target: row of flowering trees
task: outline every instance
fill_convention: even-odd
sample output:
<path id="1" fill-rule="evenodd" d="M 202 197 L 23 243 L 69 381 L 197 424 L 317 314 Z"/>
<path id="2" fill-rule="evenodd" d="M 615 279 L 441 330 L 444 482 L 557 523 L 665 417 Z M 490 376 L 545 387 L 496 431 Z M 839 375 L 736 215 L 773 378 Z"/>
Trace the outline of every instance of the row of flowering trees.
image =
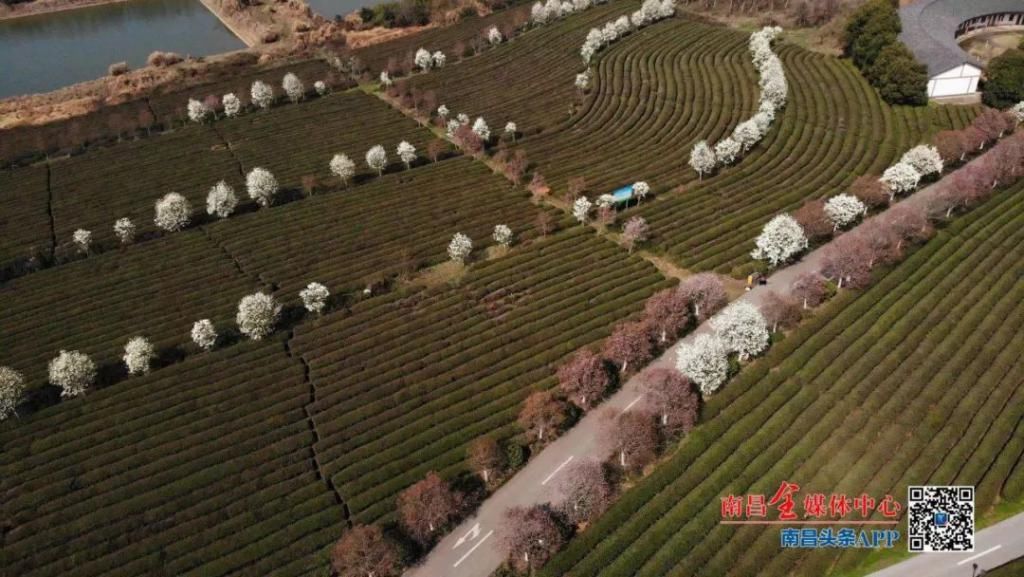
<path id="1" fill-rule="evenodd" d="M 71 398 L 83 395 L 95 383 L 98 373 L 96 363 L 86 354 L 77 350 L 63 350 L 48 364 L 48 377 L 51 384 L 60 388 L 62 398 Z M 274 296 L 263 292 L 257 292 L 243 297 L 239 302 L 235 319 L 238 333 L 253 340 L 260 340 L 272 334 L 280 321 L 283 307 Z M 157 356 L 156 346 L 142 334 L 130 338 L 125 345 L 122 359 L 128 375 L 141 375 L 149 373 Z M 0 422 L 14 413 L 25 389 L 25 382 L 21 373 L 9 367 L 0 367 Z M 317 282 L 312 282 L 299 292 L 299 297 L 308 312 L 319 315 L 328 309 L 330 293 L 327 287 Z M 213 322 L 207 318 L 194 322 L 190 332 L 191 341 L 202 351 L 211 351 L 217 344 L 220 336 Z"/>
<path id="2" fill-rule="evenodd" d="M 187 115 L 192 122 L 201 123 L 216 120 L 218 111 L 222 111 L 227 118 L 235 117 L 243 112 L 243 107 L 240 99 L 233 93 L 228 93 L 219 98 L 214 95 L 208 96 L 202 100 L 190 98 L 187 104 Z M 272 86 L 260 80 L 255 80 L 251 86 L 250 93 L 250 99 L 253 106 L 257 109 L 265 110 L 271 107 L 276 99 Z M 305 86 L 299 77 L 293 73 L 289 72 L 283 77 L 282 88 L 289 101 L 296 103 L 302 100 L 307 95 Z M 323 80 L 317 80 L 313 86 L 315 91 L 320 97 L 328 94 L 329 88 Z"/>
<path id="3" fill-rule="evenodd" d="M 848 191 L 825 200 L 810 200 L 792 214 L 777 215 L 766 224 L 755 242 L 752 257 L 775 267 L 790 260 L 805 251 L 813 242 L 827 239 L 840 230 L 853 224 L 866 214 L 870 208 L 883 208 L 892 203 L 898 195 L 908 194 L 917 189 L 923 179 L 937 178 L 948 165 L 963 162 L 970 155 L 982 150 L 988 143 L 996 141 L 1014 128 L 1018 121 L 1014 114 L 988 109 L 975 119 L 971 126 L 959 131 L 944 131 L 935 136 L 936 145 L 918 145 L 905 152 L 900 159 L 878 176 L 865 175 L 855 180 Z M 1015 137 L 991 152 L 990 160 L 965 167 L 955 173 L 952 183 L 944 188 L 938 199 L 948 217 L 955 208 L 969 204 L 980 188 L 990 188 L 1009 177 L 1006 170 L 1014 168 L 1012 157 L 1019 156 L 1020 137 Z"/>
<path id="4" fill-rule="evenodd" d="M 193 208 L 187 198 L 176 192 L 170 192 L 156 201 L 154 209 L 154 224 L 163 231 L 176 232 L 187 228 L 193 219 Z M 280 189 L 278 181 L 270 171 L 261 167 L 255 167 L 246 176 L 246 191 L 249 198 L 262 208 L 271 206 Z M 240 201 L 233 187 L 222 180 L 210 188 L 206 198 L 206 214 L 226 219 L 234 213 Z M 329 170 L 346 186 L 355 173 L 356 165 L 347 155 L 340 153 L 333 156 L 329 163 Z M 388 154 L 382 145 L 375 145 L 368 150 L 365 156 L 366 166 L 380 174 L 389 166 Z M 131 244 L 137 236 L 137 226 L 131 219 L 124 217 L 115 221 L 113 229 L 121 244 Z M 407 141 L 401 141 L 396 148 L 396 155 L 408 170 L 418 158 L 416 148 Z M 92 241 L 92 231 L 78 228 L 73 234 L 73 243 L 84 253 L 89 253 Z"/>
<path id="5" fill-rule="evenodd" d="M 634 30 L 638 30 L 648 25 L 673 16 L 675 12 L 675 0 L 645 0 L 640 8 L 629 16 L 623 15 L 614 20 L 608 21 L 600 28 L 592 28 L 588 33 L 580 50 L 585 70 L 577 75 L 575 81 L 576 88 L 582 92 L 589 89 L 592 76 L 592 71 L 590 65 L 593 57 L 601 50 Z"/>
<path id="6" fill-rule="evenodd" d="M 457 264 L 464 264 L 466 260 L 472 252 L 473 248 L 473 242 L 469 236 L 458 231 L 452 238 L 447 248 L 447 252 L 449 260 Z M 514 234 L 511 228 L 505 224 L 499 224 L 494 227 L 492 238 L 499 248 L 508 249 L 511 245 L 514 239 Z"/>
<path id="7" fill-rule="evenodd" d="M 788 96 L 788 86 L 781 61 L 772 50 L 772 44 L 782 31 L 778 26 L 767 26 L 751 35 L 749 45 L 752 61 L 759 73 L 760 98 L 758 111 L 753 117 L 738 124 L 731 135 L 717 142 L 713 147 L 703 140 L 695 144 L 690 154 L 689 165 L 700 177 L 713 171 L 718 167 L 730 165 L 737 161 L 762 139 L 766 135 L 779 111 L 785 106 Z"/>
<path id="8" fill-rule="evenodd" d="M 593 6 L 603 4 L 608 0 L 547 0 L 546 2 L 536 1 L 531 8 L 530 21 L 533 26 L 541 26 L 577 12 L 581 12 Z"/>

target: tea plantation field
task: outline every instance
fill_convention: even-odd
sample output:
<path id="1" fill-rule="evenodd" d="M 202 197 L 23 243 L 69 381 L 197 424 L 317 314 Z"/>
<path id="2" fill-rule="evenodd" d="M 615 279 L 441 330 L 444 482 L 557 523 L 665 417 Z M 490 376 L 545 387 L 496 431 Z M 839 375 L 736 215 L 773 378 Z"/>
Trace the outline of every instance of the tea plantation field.
<path id="1" fill-rule="evenodd" d="M 13 170 L 0 170 L 0 265 L 38 251 L 47 252 L 51 249 L 50 222 L 48 211 L 48 176 L 46 166 Z"/>
<path id="2" fill-rule="evenodd" d="M 391 170 L 400 166 L 394 150 L 400 141 L 408 140 L 424 155 L 430 133 L 375 98 L 356 90 L 242 115 L 207 126 L 190 125 L 149 138 L 102 147 L 94 147 L 79 155 L 50 161 L 49 188 L 57 244 L 69 245 L 74 231 L 80 228 L 92 231 L 95 244 L 116 245 L 112 225 L 120 217 L 131 217 L 142 235 L 157 231 L 152 221 L 154 202 L 168 192 L 178 192 L 190 200 L 196 217 L 205 216 L 205 196 L 212 185 L 223 179 L 234 187 L 237 195 L 245 201 L 244 174 L 258 165 L 273 172 L 287 197 L 297 196 L 303 175 L 315 176 L 327 189 L 340 186 L 330 175 L 328 164 L 335 153 L 345 153 L 358 164 L 355 181 L 359 183 L 377 175 L 362 161 L 368 148 L 381 143 L 391 156 Z M 46 169 L 33 166 L 5 170 L 2 201 L 6 214 L 25 215 L 23 230 L 0 244 L 0 255 L 21 256 L 37 242 L 30 242 L 24 235 L 49 240 Z"/>
<path id="3" fill-rule="evenodd" d="M 300 362 L 288 356 L 279 338 L 260 343 L 247 343 L 189 358 L 183 362 L 58 405 L 0 429 L 0 488 L 5 537 L 1 563 L 4 575 L 45 576 L 60 574 L 89 575 L 311 575 L 325 566 L 315 553 L 338 538 L 345 526 L 343 507 L 316 473 L 310 448 L 314 438 L 303 408 L 311 396 Z"/>
<path id="4" fill-rule="evenodd" d="M 704 407 L 701 426 L 681 442 L 670 459 L 625 494 L 609 512 L 578 538 L 543 571 L 545 575 L 607 576 L 626 575 L 820 575 L 846 570 L 864 559 L 863 555 L 840 555 L 839 550 L 780 550 L 777 527 L 719 525 L 721 495 L 774 492 L 783 479 L 800 483 L 802 491 L 906 495 L 907 484 L 977 485 L 976 504 L 982 513 L 999 499 L 1019 500 L 1024 494 L 1024 360 L 1019 353 L 1024 345 L 1024 244 L 1024 185 L 1018 184 L 946 229 L 866 292 L 843 294 L 823 312 L 787 336 Z"/>
<path id="5" fill-rule="evenodd" d="M 481 164 L 461 157 L 381 177 L 361 186 L 325 194 L 276 208 L 210 224 L 209 231 L 246 270 L 258 271 L 260 277 L 280 287 L 286 294 L 295 294 L 313 279 L 337 291 L 361 289 L 366 281 L 380 280 L 445 260 L 447 243 L 457 230 L 469 235 L 479 248 L 494 244 L 490 237 L 496 224 L 506 224 L 521 241 L 535 236 L 533 224 L 540 210 L 529 202 L 525 191 L 515 189 Z"/>

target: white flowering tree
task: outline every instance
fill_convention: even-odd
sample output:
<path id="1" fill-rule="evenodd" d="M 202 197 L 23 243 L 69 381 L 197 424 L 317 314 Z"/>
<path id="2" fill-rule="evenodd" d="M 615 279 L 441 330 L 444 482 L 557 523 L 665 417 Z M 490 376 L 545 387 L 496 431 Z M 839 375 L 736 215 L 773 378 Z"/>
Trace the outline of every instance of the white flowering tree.
<path id="1" fill-rule="evenodd" d="M 758 123 L 752 118 L 737 125 L 733 132 L 732 139 L 741 145 L 741 152 L 745 153 L 760 141 L 762 137 L 762 132 Z"/>
<path id="2" fill-rule="evenodd" d="M 503 41 L 503 37 L 501 33 L 496 26 L 491 26 L 487 32 L 487 39 L 489 43 L 493 46 L 499 44 Z"/>
<path id="3" fill-rule="evenodd" d="M 272 333 L 279 319 L 282 308 L 272 296 L 262 292 L 258 292 L 244 297 L 239 302 L 236 319 L 240 332 L 254 340 L 260 340 Z"/>
<path id="4" fill-rule="evenodd" d="M 113 229 L 120 242 L 123 244 L 129 244 L 134 241 L 136 234 L 136 225 L 126 216 L 115 221 Z"/>
<path id="5" fill-rule="evenodd" d="M 305 88 L 301 80 L 293 73 L 289 72 L 283 77 L 282 86 L 287 96 L 291 102 L 296 103 L 300 101 L 304 96 L 305 92 Z"/>
<path id="6" fill-rule="evenodd" d="M 943 169 L 943 162 L 940 154 L 935 146 L 927 145 L 918 145 L 905 152 L 899 162 L 908 164 L 923 176 L 941 173 Z"/>
<path id="7" fill-rule="evenodd" d="M 84 229 L 78 229 L 74 231 L 72 238 L 74 243 L 82 253 L 88 254 L 92 241 L 92 235 L 91 231 Z"/>
<path id="8" fill-rule="evenodd" d="M 380 73 L 379 80 L 380 84 L 384 86 L 385 88 L 389 88 L 393 85 L 393 81 L 390 76 L 388 72 L 385 70 Z"/>
<path id="9" fill-rule="evenodd" d="M 299 294 L 304 306 L 309 312 L 317 314 L 322 314 L 326 307 L 330 293 L 326 286 L 320 283 L 314 282 L 310 282 Z"/>
<path id="10" fill-rule="evenodd" d="M 447 121 L 450 111 L 446 105 L 442 104 L 437 107 L 437 114 L 442 120 Z"/>
<path id="11" fill-rule="evenodd" d="M 677 349 L 677 370 L 699 386 L 703 395 L 708 396 L 717 390 L 726 380 L 728 376 L 728 362 L 727 351 L 721 340 L 715 334 L 700 334 L 695 337 L 692 343 L 681 343 Z"/>
<path id="12" fill-rule="evenodd" d="M 126 343 L 123 359 L 129 373 L 133 375 L 147 374 L 150 370 L 150 366 L 152 361 L 156 356 L 154 347 L 150 341 L 144 337 L 140 336 L 135 336 Z"/>
<path id="13" fill-rule="evenodd" d="M 443 68 L 446 63 L 446 56 L 442 51 L 438 50 L 433 53 L 432 58 L 432 65 L 436 68 Z"/>
<path id="14" fill-rule="evenodd" d="M 401 141 L 397 147 L 396 153 L 407 169 L 409 169 L 417 157 L 416 152 L 416 148 L 410 143 L 406 141 Z"/>
<path id="15" fill-rule="evenodd" d="M 23 375 L 14 369 L 4 366 L 0 366 L 0 422 L 13 415 L 20 400 L 25 387 Z"/>
<path id="16" fill-rule="evenodd" d="M 761 234 L 756 240 L 756 248 L 750 255 L 757 260 L 766 260 L 774 267 L 788 260 L 808 247 L 808 240 L 800 224 L 791 215 L 783 214 L 775 217 L 765 225 Z"/>
<path id="17" fill-rule="evenodd" d="M 516 140 L 517 128 L 516 123 L 510 121 L 505 124 L 504 132 L 506 136 L 510 137 L 514 144 Z"/>
<path id="18" fill-rule="evenodd" d="M 175 232 L 184 229 L 190 222 L 192 208 L 187 199 L 179 193 L 172 192 L 167 194 L 157 201 L 155 205 L 155 212 L 154 223 L 160 228 L 169 232 Z"/>
<path id="19" fill-rule="evenodd" d="M 472 131 L 480 137 L 485 142 L 489 140 L 491 135 L 490 129 L 485 120 L 481 117 L 477 117 L 472 126 Z"/>
<path id="20" fill-rule="evenodd" d="M 703 175 L 711 172 L 717 164 L 717 159 L 714 153 L 706 141 L 700 141 L 695 144 L 691 152 L 689 160 L 689 166 L 695 170 L 699 176 L 699 180 L 702 180 Z"/>
<path id="21" fill-rule="evenodd" d="M 325 82 L 321 80 L 315 81 L 313 86 L 315 91 L 318 96 L 325 96 L 328 92 L 328 87 Z"/>
<path id="22" fill-rule="evenodd" d="M 246 175 L 246 187 L 249 198 L 256 202 L 261 207 L 268 207 L 272 202 L 274 197 L 278 191 L 278 183 L 275 177 L 269 170 L 259 167 L 255 167 Z"/>
<path id="23" fill-rule="evenodd" d="M 460 125 L 468 125 L 470 121 L 470 117 L 465 113 L 460 113 L 456 115 L 456 119 Z"/>
<path id="24" fill-rule="evenodd" d="M 508 248 L 513 240 L 513 233 L 510 227 L 504 224 L 500 224 L 495 226 L 492 237 L 494 241 L 504 248 Z"/>
<path id="25" fill-rule="evenodd" d="M 719 162 L 725 165 L 731 165 L 738 159 L 742 148 L 739 142 L 730 137 L 726 137 L 715 144 L 714 151 L 715 156 Z"/>
<path id="26" fill-rule="evenodd" d="M 252 103 L 262 109 L 268 109 L 273 102 L 274 98 L 273 90 L 270 85 L 257 79 L 251 86 L 250 95 Z"/>
<path id="27" fill-rule="evenodd" d="M 235 117 L 239 115 L 241 111 L 241 103 L 237 96 L 233 93 L 227 93 L 222 98 L 222 103 L 225 115 L 228 117 Z"/>
<path id="28" fill-rule="evenodd" d="M 433 62 L 433 56 L 429 51 L 421 47 L 416 52 L 414 56 L 414 64 L 423 71 L 429 70 L 432 66 Z"/>
<path id="29" fill-rule="evenodd" d="M 375 145 L 367 151 L 365 158 L 367 165 L 372 169 L 377 171 L 379 176 L 381 176 L 383 171 L 386 167 L 388 162 L 386 152 L 383 146 L 379 145 Z"/>
<path id="30" fill-rule="evenodd" d="M 192 341 L 198 346 L 205 351 L 210 351 L 215 345 L 218 337 L 214 324 L 208 319 L 201 319 L 193 324 L 190 334 Z"/>
<path id="31" fill-rule="evenodd" d="M 826 215 L 833 224 L 835 230 L 846 227 L 856 221 L 867 212 L 867 206 L 855 196 L 843 193 L 832 197 L 825 202 L 824 207 L 824 211 Z"/>
<path id="32" fill-rule="evenodd" d="M 755 305 L 745 301 L 740 301 L 729 306 L 711 319 L 710 323 L 717 333 L 720 340 L 727 351 L 737 353 L 740 360 L 746 360 L 761 353 L 769 346 L 769 333 L 767 323 L 760 311 Z"/>
<path id="33" fill-rule="evenodd" d="M 531 22 L 537 25 L 544 25 L 547 21 L 547 13 L 543 4 L 538 1 L 531 6 Z"/>
<path id="34" fill-rule="evenodd" d="M 472 251 L 472 240 L 466 235 L 460 232 L 454 235 L 449 244 L 447 250 L 450 261 L 460 264 L 464 264 L 465 260 Z"/>
<path id="35" fill-rule="evenodd" d="M 346 154 L 335 154 L 329 164 L 330 171 L 341 180 L 343 184 L 347 187 L 349 179 L 353 177 L 355 173 L 355 164 Z"/>
<path id="36" fill-rule="evenodd" d="M 591 69 L 589 68 L 582 72 L 577 74 L 574 81 L 575 86 L 580 92 L 584 92 L 590 88 L 591 76 Z"/>
<path id="37" fill-rule="evenodd" d="M 209 107 L 201 101 L 190 98 L 187 104 L 187 113 L 189 118 L 192 122 L 199 123 L 205 122 L 210 117 L 212 112 Z"/>
<path id="38" fill-rule="evenodd" d="M 636 181 L 632 186 L 632 196 L 637 199 L 638 203 L 647 196 L 650 192 L 650 188 L 649 184 L 645 181 Z"/>
<path id="39" fill-rule="evenodd" d="M 61 388 L 61 397 L 70 398 L 81 395 L 94 383 L 96 376 L 96 367 L 94 362 L 85 354 L 78 351 L 71 351 L 61 350 L 58 356 L 51 360 L 48 367 L 49 379 L 50 383 Z"/>
<path id="40" fill-rule="evenodd" d="M 238 200 L 233 188 L 222 180 L 212 186 L 207 196 L 206 206 L 207 214 L 211 215 L 215 215 L 221 218 L 229 217 L 234 211 L 237 205 Z"/>
<path id="41" fill-rule="evenodd" d="M 456 118 L 451 120 L 447 121 L 446 128 L 446 136 L 450 139 L 454 138 L 456 131 L 462 126 Z"/>
<path id="42" fill-rule="evenodd" d="M 1009 109 L 1010 114 L 1011 114 L 1018 124 L 1024 122 L 1024 101 L 1020 101 Z"/>
<path id="43" fill-rule="evenodd" d="M 903 162 L 899 162 L 884 170 L 881 180 L 888 188 L 890 192 L 890 202 L 898 194 L 909 192 L 915 189 L 920 181 L 921 175 L 915 168 L 908 163 Z"/>
<path id="44" fill-rule="evenodd" d="M 573 202 L 572 213 L 575 219 L 582 224 L 586 224 L 588 220 L 590 211 L 592 207 L 592 203 L 584 195 Z"/>

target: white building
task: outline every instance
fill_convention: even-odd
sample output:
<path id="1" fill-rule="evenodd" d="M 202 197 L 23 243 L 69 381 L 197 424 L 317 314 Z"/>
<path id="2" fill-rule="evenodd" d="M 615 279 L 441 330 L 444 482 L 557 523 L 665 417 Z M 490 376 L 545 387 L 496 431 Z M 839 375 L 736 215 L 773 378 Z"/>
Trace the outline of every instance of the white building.
<path id="1" fill-rule="evenodd" d="M 998 27 L 1024 29 L 1024 0 L 918 0 L 900 9 L 902 31 L 899 38 L 927 68 L 929 77 L 928 94 L 930 98 L 967 95 L 977 92 L 983 75 L 982 63 L 960 48 L 958 41 L 983 29 Z"/>

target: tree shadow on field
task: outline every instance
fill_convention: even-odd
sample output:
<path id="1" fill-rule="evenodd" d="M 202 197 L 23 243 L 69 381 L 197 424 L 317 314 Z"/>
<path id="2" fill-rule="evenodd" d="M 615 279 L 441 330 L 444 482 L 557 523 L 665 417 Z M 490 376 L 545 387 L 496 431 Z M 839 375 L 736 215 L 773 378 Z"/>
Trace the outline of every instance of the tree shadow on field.
<path id="1" fill-rule="evenodd" d="M 59 403 L 61 399 L 61 388 L 50 384 L 48 384 L 25 392 L 22 398 L 22 402 L 17 406 L 17 416 L 22 417 L 30 415 Z"/>
<path id="2" fill-rule="evenodd" d="M 290 332 L 307 317 L 307 311 L 302 305 L 284 305 L 282 309 L 278 328 L 282 331 Z"/>

